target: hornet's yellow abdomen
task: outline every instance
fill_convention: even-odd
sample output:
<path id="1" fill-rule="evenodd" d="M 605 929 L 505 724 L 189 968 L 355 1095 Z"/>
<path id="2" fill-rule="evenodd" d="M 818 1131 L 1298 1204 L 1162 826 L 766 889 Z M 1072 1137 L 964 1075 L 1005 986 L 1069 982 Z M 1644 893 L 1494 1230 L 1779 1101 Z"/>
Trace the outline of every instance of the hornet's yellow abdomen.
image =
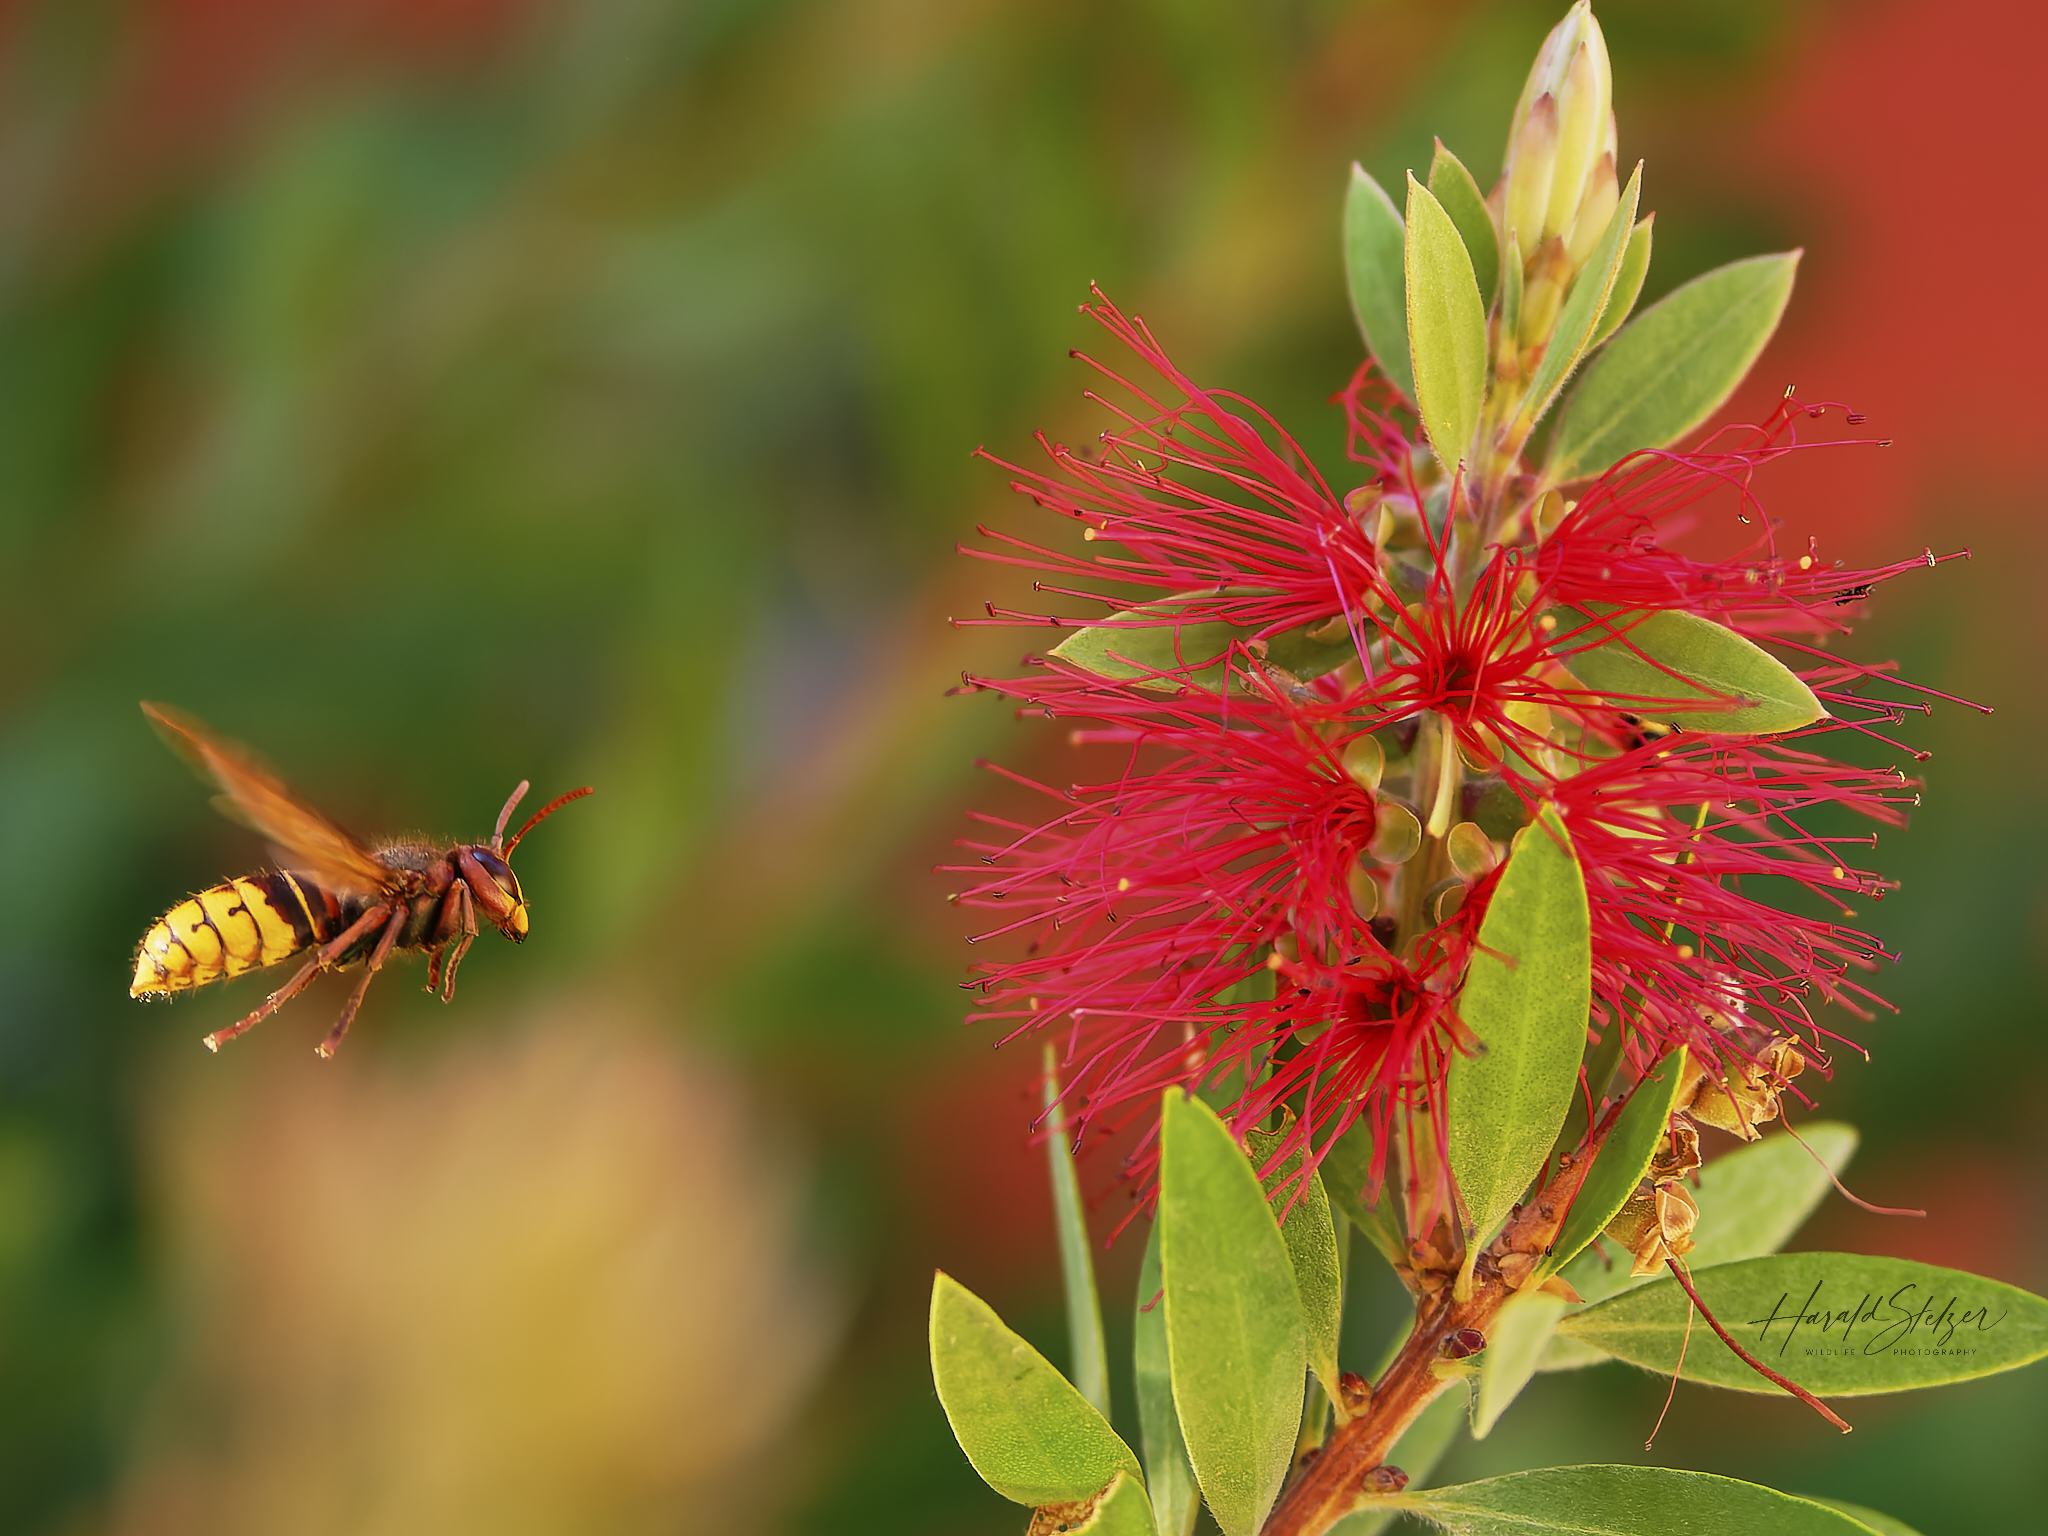
<path id="1" fill-rule="evenodd" d="M 290 874 L 279 873 L 235 879 L 195 895 L 170 910 L 147 932 L 137 953 L 131 996 L 187 989 L 277 963 L 309 947 L 322 934 L 302 891 Z"/>

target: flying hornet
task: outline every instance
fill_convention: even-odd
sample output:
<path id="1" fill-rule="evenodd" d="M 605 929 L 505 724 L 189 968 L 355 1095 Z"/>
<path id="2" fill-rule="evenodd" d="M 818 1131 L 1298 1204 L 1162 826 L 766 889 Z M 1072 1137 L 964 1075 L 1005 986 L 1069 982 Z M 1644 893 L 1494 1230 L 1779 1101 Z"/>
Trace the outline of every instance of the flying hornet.
<path id="1" fill-rule="evenodd" d="M 544 805 L 507 841 L 503 829 L 530 786 L 522 780 L 502 808 L 488 843 L 461 843 L 443 850 L 403 840 L 368 847 L 302 800 L 241 746 L 170 706 L 144 702 L 141 709 L 169 746 L 222 791 L 214 804 L 268 838 L 278 869 L 218 884 L 176 905 L 148 930 L 137 952 L 130 996 L 177 992 L 306 955 L 301 967 L 248 1016 L 203 1038 L 210 1051 L 245 1032 L 302 991 L 321 972 L 367 961 L 367 970 L 316 1053 L 330 1058 L 346 1033 L 375 974 L 395 950 L 427 952 L 427 989 L 451 1000 L 458 967 L 478 933 L 479 908 L 507 939 L 522 943 L 529 930 L 528 906 L 508 860 L 520 840 L 553 811 L 592 792 L 590 786 L 573 790 Z"/>

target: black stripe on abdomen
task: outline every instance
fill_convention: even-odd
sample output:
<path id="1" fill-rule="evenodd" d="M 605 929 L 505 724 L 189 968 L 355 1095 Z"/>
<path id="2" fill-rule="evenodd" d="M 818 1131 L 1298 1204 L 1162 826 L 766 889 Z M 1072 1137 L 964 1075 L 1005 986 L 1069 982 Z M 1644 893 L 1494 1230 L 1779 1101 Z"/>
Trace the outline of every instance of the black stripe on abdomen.
<path id="1" fill-rule="evenodd" d="M 324 941 L 325 935 L 315 917 L 315 896 L 303 890 L 299 881 L 288 873 L 272 871 L 246 877 L 248 881 L 262 890 L 272 911 L 290 924 L 297 950 L 303 950 Z"/>

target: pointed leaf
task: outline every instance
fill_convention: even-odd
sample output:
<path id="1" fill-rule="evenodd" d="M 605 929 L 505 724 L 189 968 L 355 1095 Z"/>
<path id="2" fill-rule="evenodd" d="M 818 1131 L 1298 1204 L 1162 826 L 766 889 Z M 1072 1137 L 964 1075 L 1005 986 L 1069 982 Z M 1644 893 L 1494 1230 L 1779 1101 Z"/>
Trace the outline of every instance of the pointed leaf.
<path id="1" fill-rule="evenodd" d="M 1447 1120 L 1450 1164 L 1477 1239 L 1485 1241 L 1540 1169 L 1567 1112 L 1577 1081 L 1590 1001 L 1589 917 L 1585 884 L 1567 832 L 1554 807 L 1546 805 L 1527 829 L 1498 879 L 1479 932 L 1479 945 L 1458 1003 L 1459 1016 L 1480 1044 L 1479 1055 L 1454 1054 L 1449 1068 Z"/>
<path id="2" fill-rule="evenodd" d="M 1222 687 L 1229 648 L 1264 645 L 1266 661 L 1305 681 L 1319 677 L 1357 656 L 1355 646 L 1348 633 L 1330 642 L 1309 639 L 1310 630 L 1322 630 L 1322 625 L 1301 626 L 1257 642 L 1258 628 L 1202 616 L 1215 613 L 1218 598 L 1254 594 L 1248 589 L 1223 589 L 1159 600 L 1114 614 L 1101 624 L 1075 629 L 1048 653 L 1097 675 L 1172 694 L 1188 684 L 1215 691 Z M 1240 651 L 1235 686 L 1243 688 L 1242 671 L 1250 658 Z"/>
<path id="3" fill-rule="evenodd" d="M 1033 1507 L 1090 1498 L 1104 1488 L 1119 1471 L 1139 1474 L 1137 1459 L 1103 1418 L 1036 1349 L 1004 1325 L 990 1307 L 942 1271 L 935 1276 L 929 1330 L 934 1383 L 958 1441 L 978 1473 L 998 1494 Z"/>
<path id="4" fill-rule="evenodd" d="M 1880 1536 L 1921 1536 L 1920 1532 L 1894 1517 L 1846 1501 L 1814 1495 L 1804 1495 L 1810 1500 L 1836 1510 L 1864 1523 Z"/>
<path id="5" fill-rule="evenodd" d="M 1159 1536 L 1144 1487 L 1133 1477 L 1122 1472 L 1094 1499 L 1038 1509 L 1026 1536 L 1039 1536 L 1040 1532 L 1060 1532 L 1075 1536 L 1153 1536 Z"/>
<path id="6" fill-rule="evenodd" d="M 1479 1357 L 1479 1380 L 1472 1416 L 1472 1436 L 1482 1440 L 1535 1373 L 1551 1339 L 1556 1324 L 1568 1306 L 1564 1298 L 1538 1289 L 1524 1289 L 1509 1299 L 1496 1316 L 1488 1332 L 1486 1348 Z"/>
<path id="7" fill-rule="evenodd" d="M 1743 1536 L 1871 1536 L 1868 1526 L 1816 1502 L 1747 1483 L 1702 1473 L 1636 1466 L 1551 1467 L 1442 1489 L 1403 1493 L 1386 1502 L 1445 1527 L 1454 1536 L 1531 1536 L 1544 1532 L 1581 1536 L 1680 1536 L 1684 1533 L 1739 1533 Z"/>
<path id="8" fill-rule="evenodd" d="M 1173 1398 L 1159 1257 L 1160 1229 L 1156 1220 L 1151 1226 L 1141 1263 L 1134 1326 L 1134 1372 L 1146 1477 L 1159 1536 L 1190 1536 L 1201 1499 L 1188 1456 Z"/>
<path id="9" fill-rule="evenodd" d="M 1624 190 L 1606 228 L 1570 290 L 1516 417 L 1524 430 L 1542 417 L 1589 347 L 1597 325 L 1610 300 L 1629 240 L 1641 189 L 1642 169 L 1640 163 Z"/>
<path id="10" fill-rule="evenodd" d="M 1740 1147 L 1706 1164 L 1699 1172 L 1695 1195 L 1701 1214 L 1692 1234 L 1695 1247 L 1685 1258 L 1695 1271 L 1774 1253 L 1796 1232 L 1830 1188 L 1830 1174 L 1844 1169 L 1858 1144 L 1855 1129 L 1838 1122 L 1815 1122 L 1801 1129 L 1805 1147 L 1788 1135 L 1776 1135 Z M 1630 1277 L 1627 1264 L 1606 1263 L 1590 1248 L 1564 1270 L 1565 1279 L 1590 1302 L 1654 1281 L 1655 1276 Z"/>
<path id="11" fill-rule="evenodd" d="M 1555 653 L 1575 678 L 1617 707 L 1689 730 L 1751 735 L 1794 730 L 1827 714 L 1808 686 L 1777 659 L 1731 629 L 1680 610 L 1624 610 L 1588 603 L 1584 608 L 1558 607 Z"/>
<path id="12" fill-rule="evenodd" d="M 1471 259 L 1483 303 L 1498 285 L 1500 265 L 1499 240 L 1483 194 L 1466 166 L 1437 139 L 1429 174 L 1429 189 L 1452 221 Z"/>
<path id="13" fill-rule="evenodd" d="M 1640 220 L 1632 231 L 1606 307 L 1589 343 L 1589 349 L 1600 346 L 1629 317 L 1640 294 L 1652 257 L 1654 213 Z"/>
<path id="14" fill-rule="evenodd" d="M 1549 481 L 1562 482 L 1596 475 L 1635 451 L 1668 445 L 1702 424 L 1735 390 L 1775 330 L 1791 291 L 1800 253 L 1794 252 L 1731 263 L 1682 286 L 1623 327 L 1589 368 L 1564 406 L 1552 438 L 1544 473 Z"/>
<path id="15" fill-rule="evenodd" d="M 1563 1267 L 1605 1229 L 1634 1193 L 1664 1137 L 1685 1069 L 1686 1052 L 1683 1047 L 1670 1053 L 1635 1087 L 1592 1165 L 1542 1271 L 1547 1274 Z"/>
<path id="16" fill-rule="evenodd" d="M 1360 1120 L 1327 1147 L 1322 1166 L 1326 1189 L 1333 1203 L 1392 1265 L 1402 1261 L 1402 1237 L 1392 1202 L 1383 1196 L 1377 1205 L 1366 1206 L 1362 1195 L 1370 1183 L 1373 1140 L 1370 1126 Z"/>
<path id="17" fill-rule="evenodd" d="M 1416 395 L 1408 341 L 1404 263 L 1405 225 L 1401 215 L 1375 179 L 1354 163 L 1344 213 L 1344 255 L 1348 289 L 1355 318 L 1369 350 L 1384 374 L 1412 401 Z"/>
<path id="18" fill-rule="evenodd" d="M 1290 1201 L 1280 1227 L 1292 1265 L 1303 1316 L 1309 1365 L 1333 1402 L 1338 1400 L 1337 1346 L 1342 1323 L 1343 1283 L 1331 1205 L 1319 1173 L 1311 1175 L 1305 1188 L 1296 1190 L 1294 1177 L 1303 1157 L 1298 1150 L 1262 1178 L 1263 1187 L 1275 1207 Z M 1246 1141 L 1254 1169 L 1261 1168 L 1287 1132 L 1247 1132 Z"/>
<path id="19" fill-rule="evenodd" d="M 1582 1059 L 1585 1092 L 1574 1097 L 1565 1122 L 1551 1151 L 1549 1162 L 1554 1169 L 1559 1156 L 1575 1151 L 1591 1129 L 1589 1109 L 1596 1112 L 1603 1106 L 1620 1060 L 1625 1031 L 1610 1024 L 1597 1041 L 1589 1041 Z"/>
<path id="20" fill-rule="evenodd" d="M 1901 1259 L 1851 1254 L 1797 1253 L 1776 1255 L 1694 1271 L 1693 1281 L 1703 1303 L 1750 1353 L 1818 1396 L 1845 1396 L 1898 1391 L 1971 1379 L 2024 1365 L 2048 1355 L 2048 1300 L 1990 1279 Z M 1678 1362 L 1690 1301 L 1674 1279 L 1665 1279 L 1596 1304 L 1560 1323 L 1560 1333 L 1667 1376 Z M 1717 1339 L 1696 1327 L 1682 1367 L 1685 1378 L 1743 1391 L 1778 1391 Z"/>
<path id="21" fill-rule="evenodd" d="M 1107 1354 L 1090 1240 L 1071 1150 L 1065 1135 L 1065 1119 L 1059 1108 L 1054 1048 L 1049 1042 L 1044 1048 L 1045 1102 L 1048 1115 L 1046 1141 L 1065 1296 L 1073 1383 L 1083 1397 L 1107 1419 L 1110 1412 Z"/>
<path id="22" fill-rule="evenodd" d="M 1471 260 L 1453 221 L 1438 202 L 1411 174 L 1408 179 L 1405 257 L 1407 326 L 1418 408 L 1429 440 L 1447 471 L 1454 473 L 1469 451 L 1485 398 L 1488 370 L 1486 318 Z"/>
<path id="23" fill-rule="evenodd" d="M 1167 1091 L 1162 1115 L 1158 1215 L 1168 1344 L 1174 1399 L 1188 1453 L 1205 1499 L 1224 1536 L 1252 1536 L 1271 1509 L 1290 1466 L 1305 1397 L 1307 1356 L 1303 1318 L 1287 1248 L 1252 1168 L 1214 1111 L 1176 1089 Z"/>
<path id="24" fill-rule="evenodd" d="M 1517 231 L 1510 229 L 1502 236 L 1501 275 L 1498 322 L 1494 332 L 1504 352 L 1519 356 L 1518 337 L 1525 281 L 1524 256 Z"/>

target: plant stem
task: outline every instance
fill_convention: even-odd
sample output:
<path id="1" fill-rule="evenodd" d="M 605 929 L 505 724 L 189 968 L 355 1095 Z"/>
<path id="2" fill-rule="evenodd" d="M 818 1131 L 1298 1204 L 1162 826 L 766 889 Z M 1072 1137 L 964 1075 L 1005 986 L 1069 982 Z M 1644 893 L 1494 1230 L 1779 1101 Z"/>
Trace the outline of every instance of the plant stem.
<path id="1" fill-rule="evenodd" d="M 1512 1253 L 1541 1254 L 1550 1248 L 1611 1123 L 1611 1117 L 1571 1159 L 1571 1164 L 1514 1215 L 1478 1261 L 1470 1300 L 1456 1301 L 1450 1286 L 1419 1299 L 1416 1328 L 1375 1386 L 1369 1407 L 1333 1431 L 1318 1453 L 1298 1470 L 1260 1531 L 1260 1536 L 1320 1536 L 1344 1517 L 1369 1504 L 1374 1492 L 1397 1493 L 1402 1479 L 1380 1488 L 1367 1482 L 1406 1429 L 1440 1393 L 1463 1378 L 1440 1375 L 1437 1367 L 1448 1359 L 1445 1344 L 1463 1328 L 1487 1334 L 1499 1310 L 1516 1292 L 1502 1280 L 1499 1260 Z"/>

